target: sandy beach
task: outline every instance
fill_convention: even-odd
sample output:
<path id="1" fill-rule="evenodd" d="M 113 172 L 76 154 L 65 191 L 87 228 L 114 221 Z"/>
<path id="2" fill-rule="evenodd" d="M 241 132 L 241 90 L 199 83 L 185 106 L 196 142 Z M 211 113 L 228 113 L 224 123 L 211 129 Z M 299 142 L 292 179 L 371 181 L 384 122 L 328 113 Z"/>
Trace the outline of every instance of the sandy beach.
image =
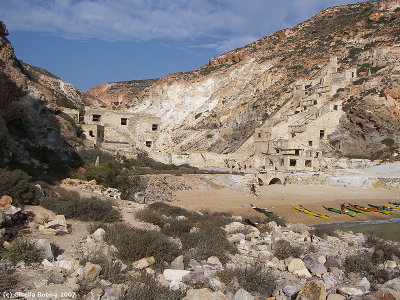
<path id="1" fill-rule="evenodd" d="M 244 217 L 247 216 L 264 216 L 250 207 L 250 202 L 258 207 L 265 208 L 284 218 L 291 223 L 315 224 L 332 222 L 381 220 L 395 218 L 400 218 L 400 212 L 392 213 L 387 215 L 375 212 L 371 212 L 366 214 L 358 214 L 354 217 L 342 215 L 325 210 L 321 205 L 340 209 L 340 203 L 345 202 L 355 203 L 367 206 L 368 203 L 377 205 L 388 204 L 388 201 L 400 202 L 400 191 L 390 190 L 351 188 L 303 185 L 273 185 L 269 186 L 260 186 L 258 197 L 253 196 L 248 193 L 232 191 L 227 189 L 217 189 L 208 191 L 202 190 L 198 190 L 180 191 L 176 192 L 176 199 L 172 204 L 191 210 L 207 210 L 211 212 L 227 212 Z M 327 220 L 306 214 L 297 211 L 290 206 L 293 204 L 302 206 L 317 213 L 329 216 Z"/>

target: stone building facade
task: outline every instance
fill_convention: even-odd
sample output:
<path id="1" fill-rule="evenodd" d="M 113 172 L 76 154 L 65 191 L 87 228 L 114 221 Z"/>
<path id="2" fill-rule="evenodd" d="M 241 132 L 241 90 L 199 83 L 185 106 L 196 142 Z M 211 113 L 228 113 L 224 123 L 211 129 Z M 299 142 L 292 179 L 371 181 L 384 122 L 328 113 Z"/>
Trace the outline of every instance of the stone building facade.
<path id="1" fill-rule="evenodd" d="M 116 111 L 94 108 L 86 108 L 84 117 L 82 127 L 87 139 L 97 146 L 105 149 L 114 151 L 135 152 L 139 150 L 149 152 L 158 150 L 158 146 L 160 127 L 160 118 L 145 114 L 140 114 L 123 111 Z"/>

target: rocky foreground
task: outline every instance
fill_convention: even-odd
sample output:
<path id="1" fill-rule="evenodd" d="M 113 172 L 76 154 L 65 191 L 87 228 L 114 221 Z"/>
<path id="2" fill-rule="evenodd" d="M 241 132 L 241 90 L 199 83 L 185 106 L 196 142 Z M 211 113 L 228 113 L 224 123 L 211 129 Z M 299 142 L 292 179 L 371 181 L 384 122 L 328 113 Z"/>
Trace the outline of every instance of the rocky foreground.
<path id="1" fill-rule="evenodd" d="M 12 226 L 17 226 L 22 214 L 30 215 L 29 222 L 11 242 L 4 241 L 0 267 L 2 271 L 0 287 L 5 296 L 19 296 L 23 298 L 64 299 L 74 298 L 89 299 L 252 299 L 400 299 L 400 272 L 399 245 L 350 232 L 337 232 L 310 227 L 300 224 L 286 224 L 281 220 L 250 220 L 227 215 L 190 212 L 163 204 L 142 204 L 118 200 L 113 203 L 115 210 L 119 211 L 124 221 L 110 224 L 78 222 L 37 206 L 31 206 L 21 210 L 14 207 L 10 198 L 2 197 L 0 216 L 2 240 Z M 220 224 L 223 231 L 216 226 L 207 232 L 216 232 L 204 236 L 204 241 L 191 248 L 186 245 L 196 234 L 206 232 L 203 226 L 207 224 Z M 123 236 L 125 230 L 130 240 L 123 248 L 116 236 Z M 127 232 L 135 230 L 140 233 L 135 241 Z M 29 255 L 24 254 L 23 242 L 30 250 Z M 228 242 L 224 247 L 218 248 L 225 237 Z M 185 233 L 179 234 L 187 224 L 191 224 Z M 29 259 L 36 250 L 39 256 L 35 259 Z M 155 246 L 155 239 L 161 239 L 159 245 Z M 210 245 L 219 251 L 210 252 Z M 16 240 L 20 243 L 16 254 Z M 207 252 L 215 254 L 207 258 Z M 146 256 L 140 253 L 155 253 Z M 138 255 L 134 257 L 132 248 Z M 176 224 L 178 229 L 172 230 Z M 132 257 L 140 258 L 133 261 Z"/>

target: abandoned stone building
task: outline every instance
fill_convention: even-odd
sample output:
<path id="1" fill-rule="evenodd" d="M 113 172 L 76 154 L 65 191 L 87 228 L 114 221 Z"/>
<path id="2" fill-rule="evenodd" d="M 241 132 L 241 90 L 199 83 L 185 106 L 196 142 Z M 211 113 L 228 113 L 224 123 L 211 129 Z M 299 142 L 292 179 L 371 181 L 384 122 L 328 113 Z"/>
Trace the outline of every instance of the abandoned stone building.
<path id="1" fill-rule="evenodd" d="M 103 109 L 86 108 L 84 117 L 82 127 L 87 139 L 95 146 L 114 151 L 132 152 L 133 153 L 139 150 L 147 152 L 158 150 L 158 145 L 160 126 L 160 118 L 146 114 L 140 114 L 123 111 L 115 111 Z"/>
<path id="2" fill-rule="evenodd" d="M 254 167 L 269 170 L 281 171 L 288 170 L 320 170 L 328 167 L 329 162 L 324 157 L 324 153 L 329 147 L 328 135 L 334 132 L 343 113 L 341 101 L 335 100 L 334 96 L 340 88 L 344 89 L 347 85 L 357 79 L 357 69 L 349 69 L 339 73 L 337 58 L 333 57 L 326 66 L 322 67 L 319 71 L 308 80 L 301 80 L 294 85 L 292 99 L 281 111 L 282 113 L 275 116 L 255 131 L 254 140 Z"/>

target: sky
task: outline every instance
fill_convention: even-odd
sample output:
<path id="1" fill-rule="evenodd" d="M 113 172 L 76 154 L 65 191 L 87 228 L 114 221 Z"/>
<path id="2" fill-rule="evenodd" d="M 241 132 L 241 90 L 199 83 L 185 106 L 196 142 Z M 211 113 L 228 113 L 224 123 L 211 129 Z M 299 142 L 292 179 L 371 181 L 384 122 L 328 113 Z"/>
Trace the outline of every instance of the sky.
<path id="1" fill-rule="evenodd" d="M 26 63 L 46 69 L 67 82 L 71 83 L 84 92 L 91 88 L 103 83 L 154 78 L 159 78 L 171 73 L 191 71 L 208 63 L 209 59 L 245 45 L 276 31 L 293 26 L 306 20 L 324 8 L 365 1 L 339 0 L 144 0 L 0 0 L 0 18 L 6 25 L 10 33 L 8 37 L 14 48 L 17 57 Z"/>

